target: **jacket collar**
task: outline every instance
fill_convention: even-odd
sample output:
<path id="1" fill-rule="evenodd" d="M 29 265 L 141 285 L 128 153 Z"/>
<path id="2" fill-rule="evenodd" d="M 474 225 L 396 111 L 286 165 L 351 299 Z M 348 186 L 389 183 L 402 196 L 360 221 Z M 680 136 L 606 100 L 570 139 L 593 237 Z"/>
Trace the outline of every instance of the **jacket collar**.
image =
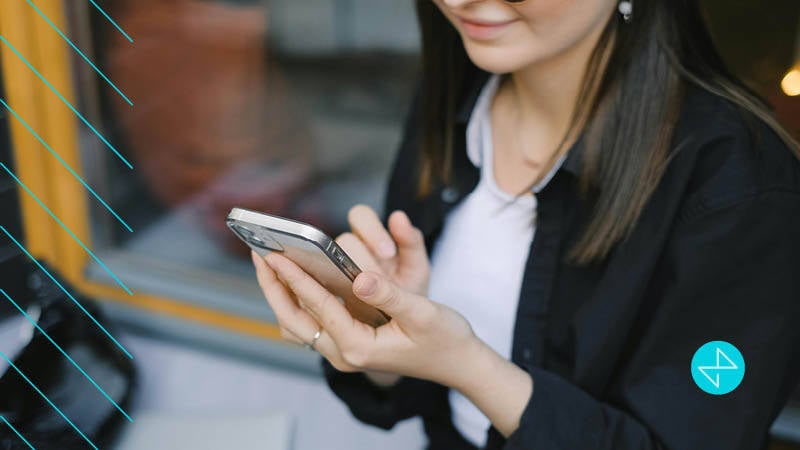
<path id="1" fill-rule="evenodd" d="M 482 70 L 477 70 L 473 74 L 467 81 L 467 87 L 464 92 L 456 110 L 455 119 L 456 126 L 466 127 L 479 97 L 481 90 L 492 74 Z M 569 150 L 567 156 L 559 170 L 565 170 L 571 173 L 576 177 L 580 177 L 583 165 L 583 146 L 584 133 L 581 134 Z"/>

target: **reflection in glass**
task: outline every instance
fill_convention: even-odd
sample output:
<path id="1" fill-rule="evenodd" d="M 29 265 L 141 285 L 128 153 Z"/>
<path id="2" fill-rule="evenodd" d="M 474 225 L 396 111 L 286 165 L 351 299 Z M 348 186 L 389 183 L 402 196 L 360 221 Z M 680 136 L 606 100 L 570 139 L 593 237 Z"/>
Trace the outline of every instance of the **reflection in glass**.
<path id="1" fill-rule="evenodd" d="M 247 248 L 225 226 L 225 216 L 234 205 L 309 222 L 334 237 L 347 229 L 346 212 L 354 203 L 366 203 L 380 210 L 389 167 L 399 142 L 401 121 L 407 108 L 416 72 L 416 30 L 412 2 L 340 0 L 278 1 L 118 0 L 105 2 L 108 13 L 135 40 L 132 45 L 116 28 L 81 5 L 70 5 L 70 23 L 84 45 L 94 49 L 94 60 L 134 103 L 132 108 L 109 87 L 99 83 L 79 64 L 75 64 L 82 107 L 90 111 L 136 168 L 132 171 L 106 157 L 89 135 L 82 137 L 84 168 L 96 185 L 104 186 L 116 210 L 134 227 L 134 234 L 119 228 L 100 210 L 92 210 L 92 230 L 95 244 L 130 283 L 150 292 L 264 317 L 263 300 L 255 289 Z M 231 299 L 237 296 L 249 299 L 239 305 Z M 89 267 L 90 275 L 101 278 L 103 274 Z"/>

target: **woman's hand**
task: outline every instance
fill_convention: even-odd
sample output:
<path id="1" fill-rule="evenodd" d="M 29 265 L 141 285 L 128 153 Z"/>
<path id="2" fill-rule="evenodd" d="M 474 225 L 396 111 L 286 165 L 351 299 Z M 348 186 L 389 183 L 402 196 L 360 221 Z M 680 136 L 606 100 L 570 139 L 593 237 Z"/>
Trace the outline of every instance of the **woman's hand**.
<path id="1" fill-rule="evenodd" d="M 376 213 L 370 207 L 363 205 L 356 205 L 349 210 L 348 219 L 352 232 L 340 234 L 336 241 L 361 269 L 380 272 L 402 288 L 421 295 L 427 295 L 430 268 L 422 232 L 413 226 L 404 212 L 396 211 L 389 216 L 388 225 L 389 231 L 384 227 Z M 385 387 L 391 386 L 399 381 L 400 375 L 388 372 L 382 372 L 371 370 L 364 370 L 366 377 L 377 385 Z"/>
<path id="2" fill-rule="evenodd" d="M 349 372 L 369 370 L 392 373 L 426 379 L 452 387 L 468 384 L 467 362 L 477 359 L 485 350 L 485 345 L 475 336 L 469 323 L 459 314 L 448 307 L 401 288 L 381 273 L 367 270 L 358 276 L 353 285 L 353 292 L 359 299 L 384 311 L 393 319 L 377 329 L 354 319 L 337 298 L 290 260 L 274 252 L 262 258 L 253 252 L 252 256 L 260 286 L 277 317 L 284 337 L 299 343 L 309 342 L 322 325 L 323 331 L 314 348 L 339 370 Z"/>
<path id="3" fill-rule="evenodd" d="M 356 205 L 349 210 L 348 219 L 352 232 L 341 235 L 335 240 L 355 262 L 364 270 L 371 270 L 381 273 L 403 289 L 423 296 L 427 295 L 430 271 L 429 262 L 423 236 L 420 230 L 414 227 L 405 213 L 401 211 L 394 211 L 388 218 L 388 230 L 383 226 L 378 216 L 370 207 L 363 205 Z"/>

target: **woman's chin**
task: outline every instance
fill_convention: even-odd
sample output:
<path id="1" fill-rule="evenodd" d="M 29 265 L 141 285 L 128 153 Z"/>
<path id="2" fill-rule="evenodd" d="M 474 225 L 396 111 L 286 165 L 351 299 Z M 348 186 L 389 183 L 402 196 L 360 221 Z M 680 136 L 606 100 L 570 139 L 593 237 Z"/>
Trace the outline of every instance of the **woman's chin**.
<path id="1" fill-rule="evenodd" d="M 527 65 L 534 61 L 528 61 L 529 57 L 524 59 L 520 58 L 519 52 L 503 49 L 491 48 L 481 45 L 466 44 L 465 48 L 470 59 L 477 67 L 487 72 L 494 73 L 509 73 L 514 72 Z M 527 64 L 522 64 L 522 61 L 527 61 Z"/>

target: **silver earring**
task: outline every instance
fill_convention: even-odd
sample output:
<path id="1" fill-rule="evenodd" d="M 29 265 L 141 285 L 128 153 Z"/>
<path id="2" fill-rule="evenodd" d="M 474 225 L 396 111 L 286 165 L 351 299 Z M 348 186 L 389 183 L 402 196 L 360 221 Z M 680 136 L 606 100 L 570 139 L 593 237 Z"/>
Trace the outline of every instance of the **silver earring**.
<path id="1" fill-rule="evenodd" d="M 619 13 L 623 16 L 623 20 L 626 22 L 630 22 L 632 18 L 633 12 L 633 0 L 623 0 L 618 4 L 618 9 Z"/>

